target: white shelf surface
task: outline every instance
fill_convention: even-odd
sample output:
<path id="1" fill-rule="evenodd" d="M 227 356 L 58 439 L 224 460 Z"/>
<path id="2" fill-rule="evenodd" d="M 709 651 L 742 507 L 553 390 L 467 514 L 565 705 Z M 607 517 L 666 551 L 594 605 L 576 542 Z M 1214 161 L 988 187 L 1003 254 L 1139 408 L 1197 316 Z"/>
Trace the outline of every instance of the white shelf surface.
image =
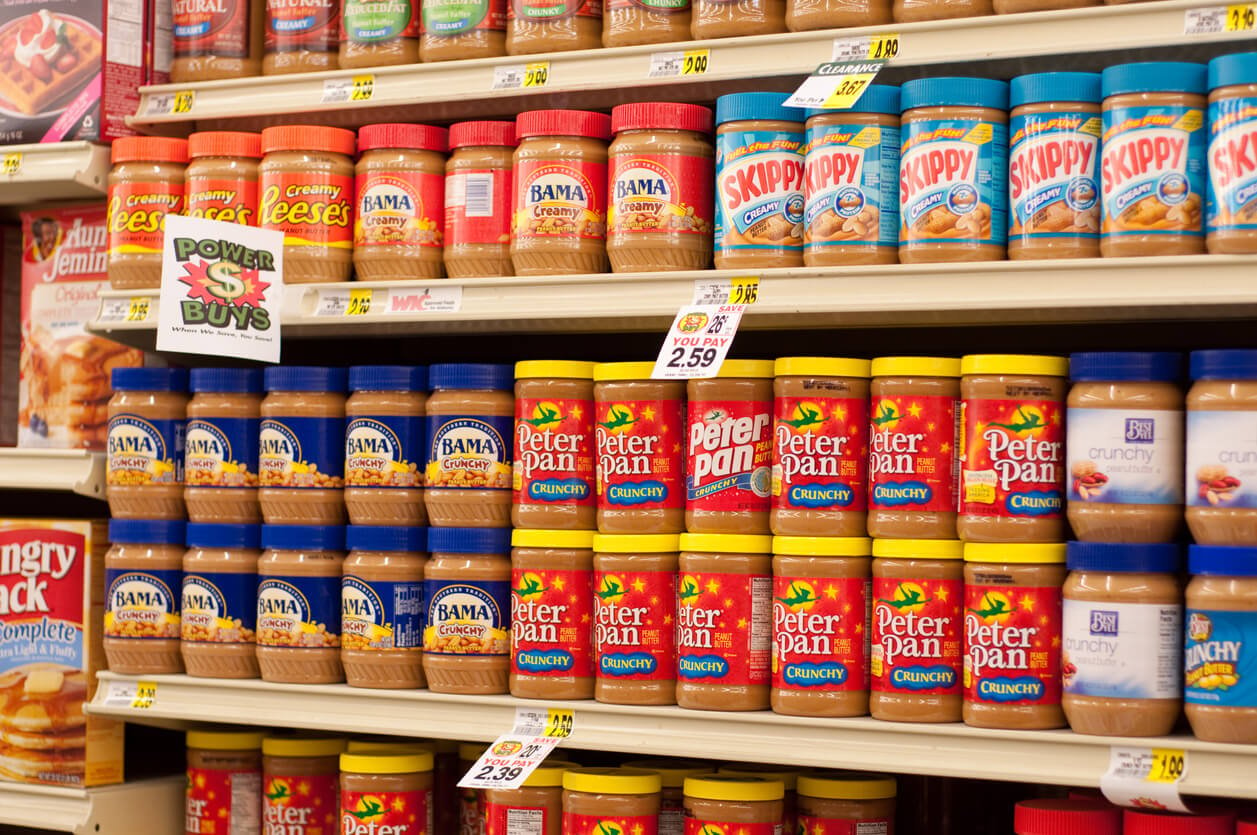
<path id="1" fill-rule="evenodd" d="M 1147 739 L 1088 737 L 1065 731 L 998 731 L 974 729 L 959 724 L 925 725 L 880 722 L 870 718 L 824 719 L 779 716 L 770 712 L 730 713 L 686 710 L 674 707 L 628 707 L 591 702 L 529 702 L 505 696 L 454 696 L 421 691 L 368 690 L 339 685 L 281 685 L 252 680 L 219 680 L 172 676 L 133 677 L 101 672 L 101 684 L 88 712 L 144 724 L 181 728 L 203 722 L 314 729 L 351 733 L 488 741 L 511 728 L 516 706 L 570 707 L 575 712 L 575 728 L 570 747 L 656 756 L 713 756 L 725 759 L 819 767 L 840 767 L 1072 786 L 1096 786 L 1108 766 L 1111 745 L 1178 748 L 1188 751 L 1188 773 L 1181 789 L 1188 794 L 1257 799 L 1257 746 L 1208 743 L 1186 737 Z M 156 683 L 155 697 L 147 708 L 107 705 L 112 681 L 133 685 L 139 679 Z"/>
<path id="2" fill-rule="evenodd" d="M 105 467 L 104 454 L 78 450 L 52 450 L 5 448 L 0 450 L 0 489 L 15 489 L 71 492 L 92 498 L 105 499 Z"/>
<path id="3" fill-rule="evenodd" d="M 58 200 L 83 199 L 103 196 L 106 190 L 106 179 L 110 165 L 108 147 L 87 142 L 62 142 L 6 146 L 0 147 L 0 206 L 18 206 Z"/>
<path id="4" fill-rule="evenodd" d="M 144 831 L 156 833 L 173 833 L 182 830 L 185 802 L 185 778 L 176 776 L 88 789 L 78 789 L 0 782 L 0 824 L 71 833 L 98 835 L 140 831 L 139 824 L 144 823 Z"/>

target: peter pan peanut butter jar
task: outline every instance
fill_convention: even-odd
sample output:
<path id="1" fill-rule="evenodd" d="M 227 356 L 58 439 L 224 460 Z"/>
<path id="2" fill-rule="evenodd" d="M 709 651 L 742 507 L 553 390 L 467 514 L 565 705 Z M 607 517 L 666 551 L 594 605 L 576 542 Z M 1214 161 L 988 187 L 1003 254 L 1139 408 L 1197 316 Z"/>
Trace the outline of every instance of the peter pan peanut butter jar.
<path id="1" fill-rule="evenodd" d="M 586 835 L 590 833 L 605 833 L 611 829 L 603 821 L 610 822 L 619 832 L 657 835 L 662 783 L 661 776 L 653 771 L 630 768 L 575 768 L 565 771 L 563 778 L 563 832 L 567 835 Z"/>
<path id="2" fill-rule="evenodd" d="M 508 365 L 474 364 L 438 364 L 430 367 L 429 378 L 432 393 L 426 405 L 429 446 L 427 458 L 425 503 L 432 526 L 505 527 L 510 525 L 512 492 L 514 399 L 512 392 L 514 369 Z"/>
<path id="3" fill-rule="evenodd" d="M 186 735 L 187 759 L 186 824 L 185 833 L 207 833 L 218 830 L 223 821 L 235 822 L 226 835 L 261 835 L 262 755 L 263 734 L 259 732 L 209 729 L 188 731 Z"/>
<path id="4" fill-rule="evenodd" d="M 340 831 L 346 835 L 360 835 L 392 833 L 432 833 L 434 820 L 433 790 L 435 757 L 431 751 L 394 751 L 384 753 L 341 753 L 340 758 Z"/>
<path id="5" fill-rule="evenodd" d="M 685 830 L 688 834 L 717 830 L 725 832 L 744 832 L 748 835 L 782 835 L 783 804 L 786 788 L 782 780 L 738 774 L 713 773 L 686 778 L 684 784 L 684 808 Z"/>
<path id="6" fill-rule="evenodd" d="M 352 393 L 345 405 L 347 423 L 345 433 L 345 503 L 351 523 L 355 525 L 422 525 L 427 521 L 423 493 L 426 446 L 425 410 L 428 375 L 426 367 L 404 366 L 356 366 L 349 369 L 348 382 Z"/>
<path id="7" fill-rule="evenodd" d="M 260 503 L 266 524 L 336 525 L 344 522 L 343 489 L 346 373 L 342 368 L 280 366 L 264 369 L 264 384 L 267 394 L 261 405 L 261 420 L 259 436 Z"/>
<path id="8" fill-rule="evenodd" d="M 519 835 L 521 829 L 526 829 L 532 835 L 560 835 L 563 831 L 563 778 L 567 770 L 578 767 L 575 763 L 546 759 L 524 781 L 517 789 L 489 789 L 483 791 L 483 811 L 479 825 L 480 832 L 466 832 L 461 835 Z M 467 764 L 469 768 L 478 758 L 483 746 L 474 746 L 476 755 Z M 526 821 L 528 826 L 521 826 L 520 821 Z"/>
<path id="9" fill-rule="evenodd" d="M 114 393 L 108 404 L 107 461 L 106 485 L 111 515 L 115 518 L 140 519 L 184 519 L 184 453 L 187 401 L 187 371 L 180 369 L 156 368 L 114 368 L 111 377 Z"/>
<path id="10" fill-rule="evenodd" d="M 339 756 L 345 749 L 345 739 L 333 737 L 313 738 L 281 734 L 265 737 L 262 744 L 263 764 L 262 818 L 265 832 L 330 833 L 337 831 L 337 814 L 339 794 Z"/>
<path id="11" fill-rule="evenodd" d="M 829 832 L 894 832 L 896 785 L 895 778 L 888 775 L 858 772 L 815 772 L 800 775 L 797 782 L 799 831 L 806 833 L 818 831 Z"/>
<path id="12" fill-rule="evenodd" d="M 570 361 L 524 361 L 515 366 L 515 457 L 513 479 L 512 523 L 517 527 L 558 530 L 575 529 L 589 530 L 595 528 L 594 465 L 594 442 L 593 363 Z"/>
<path id="13" fill-rule="evenodd" d="M 512 535 L 511 616 L 511 653 L 510 692 L 515 697 L 559 700 L 592 698 L 594 694 L 593 631 L 593 531 L 515 529 Z"/>

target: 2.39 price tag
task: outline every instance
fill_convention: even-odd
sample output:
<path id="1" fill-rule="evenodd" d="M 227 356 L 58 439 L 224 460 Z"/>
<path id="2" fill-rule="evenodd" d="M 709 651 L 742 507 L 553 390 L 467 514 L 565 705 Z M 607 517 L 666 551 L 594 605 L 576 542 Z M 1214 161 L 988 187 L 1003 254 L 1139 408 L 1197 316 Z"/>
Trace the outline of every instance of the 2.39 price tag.
<path id="1" fill-rule="evenodd" d="M 514 726 L 511 731 L 497 738 L 458 783 L 459 787 L 485 789 L 511 789 L 520 787 L 551 751 L 574 732 L 574 714 L 571 710 L 553 709 L 517 708 Z"/>

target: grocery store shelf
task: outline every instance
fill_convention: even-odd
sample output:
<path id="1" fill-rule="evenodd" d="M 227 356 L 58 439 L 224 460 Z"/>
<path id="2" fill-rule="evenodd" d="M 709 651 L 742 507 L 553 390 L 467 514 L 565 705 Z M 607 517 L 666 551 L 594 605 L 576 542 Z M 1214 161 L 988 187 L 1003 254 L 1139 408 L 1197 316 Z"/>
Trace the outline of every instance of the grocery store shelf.
<path id="1" fill-rule="evenodd" d="M 0 489 L 13 489 L 72 492 L 91 498 L 105 499 L 105 464 L 103 454 L 76 450 L 0 449 Z"/>
<path id="2" fill-rule="evenodd" d="M 686 710 L 674 707 L 627 707 L 590 702 L 528 702 L 504 696 L 452 696 L 420 691 L 364 690 L 341 685 L 279 685 L 255 681 L 197 679 L 184 676 L 145 676 L 156 685 L 152 701 L 142 708 L 131 707 L 136 678 L 104 673 L 89 712 L 145 724 L 181 728 L 200 722 L 320 729 L 340 732 L 489 741 L 512 726 L 516 706 L 570 707 L 576 715 L 571 747 L 659 756 L 703 756 L 814 767 L 839 767 L 1059 785 L 1096 786 L 1108 766 L 1110 745 L 1181 748 L 1188 752 L 1187 776 L 1181 789 L 1188 794 L 1257 798 L 1257 782 L 1252 778 L 1257 746 L 1207 743 L 1187 737 L 1144 739 L 1086 737 L 1066 731 L 986 731 L 959 725 L 918 725 L 881 722 L 868 718 L 836 720 L 780 716 L 769 712 L 727 713 Z"/>
<path id="3" fill-rule="evenodd" d="M 137 824 L 142 821 L 144 831 L 172 833 L 183 830 L 185 779 L 177 776 L 83 790 L 77 789 L 0 782 L 0 824 L 61 832 L 103 834 L 138 831 Z"/>
<path id="4" fill-rule="evenodd" d="M 83 199 L 103 196 L 106 189 L 106 179 L 109 167 L 109 147 L 85 142 L 61 142 L 0 147 L 0 206 L 17 206 L 58 200 Z"/>

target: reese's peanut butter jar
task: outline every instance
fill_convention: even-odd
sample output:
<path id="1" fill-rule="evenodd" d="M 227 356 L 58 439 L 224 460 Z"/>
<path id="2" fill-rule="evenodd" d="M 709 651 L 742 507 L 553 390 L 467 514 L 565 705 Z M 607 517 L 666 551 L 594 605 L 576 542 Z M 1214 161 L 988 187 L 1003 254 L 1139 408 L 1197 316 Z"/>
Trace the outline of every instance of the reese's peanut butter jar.
<path id="1" fill-rule="evenodd" d="M 163 233 L 166 215 L 183 213 L 185 192 L 185 170 L 188 159 L 187 140 L 174 138 L 137 136 L 120 138 L 113 143 L 111 150 L 112 168 L 108 176 L 108 223 L 109 235 L 107 269 L 110 286 L 116 290 L 156 288 L 160 287 Z"/>

